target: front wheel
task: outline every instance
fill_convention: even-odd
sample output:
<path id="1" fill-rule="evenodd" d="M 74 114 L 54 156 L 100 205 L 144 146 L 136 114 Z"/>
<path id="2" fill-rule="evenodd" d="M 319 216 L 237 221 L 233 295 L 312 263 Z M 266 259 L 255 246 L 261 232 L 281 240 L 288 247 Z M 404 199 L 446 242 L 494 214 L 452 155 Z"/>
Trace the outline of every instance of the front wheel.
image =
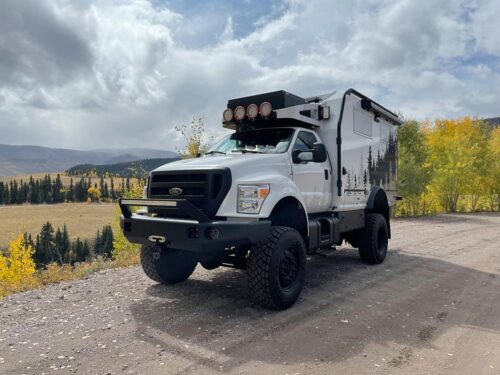
<path id="1" fill-rule="evenodd" d="M 172 249 L 168 249 L 164 247 L 156 246 L 143 245 L 141 249 L 140 258 L 142 267 L 145 273 L 150 279 L 163 284 L 174 284 L 187 280 L 194 270 L 197 264 L 198 263 L 186 254 L 178 250 Z"/>
<path id="2" fill-rule="evenodd" d="M 372 264 L 379 264 L 383 262 L 386 256 L 388 247 L 388 230 L 386 221 L 383 215 L 379 214 L 366 214 L 365 227 L 361 230 L 359 242 L 359 253 L 362 260 L 367 263 Z"/>
<path id="3" fill-rule="evenodd" d="M 306 254 L 304 242 L 301 235 L 294 229 L 288 227 L 272 226 L 270 233 L 270 237 L 266 240 L 254 245 L 250 250 L 247 261 L 247 272 L 250 294 L 253 301 L 264 307 L 276 310 L 283 310 L 288 308 L 296 302 L 304 285 L 305 278 Z"/>

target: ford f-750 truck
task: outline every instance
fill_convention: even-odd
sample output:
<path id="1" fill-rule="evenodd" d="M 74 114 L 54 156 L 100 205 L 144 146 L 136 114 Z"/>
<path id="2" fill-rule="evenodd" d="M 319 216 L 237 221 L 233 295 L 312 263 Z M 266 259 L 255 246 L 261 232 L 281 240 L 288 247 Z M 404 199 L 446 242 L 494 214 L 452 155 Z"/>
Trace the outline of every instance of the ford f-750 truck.
<path id="1" fill-rule="evenodd" d="M 250 295 L 256 303 L 271 309 L 286 309 L 296 302 L 304 285 L 307 255 L 327 255 L 345 240 L 359 250 L 360 258 L 371 265 L 384 262 L 391 234 L 390 210 L 399 198 L 396 191 L 397 156 L 396 135 L 401 119 L 393 112 L 352 88 L 343 93 L 304 98 L 280 91 L 229 100 L 223 114 L 222 125 L 233 132 L 218 142 L 202 157 L 177 161 L 160 167 L 150 173 L 143 199 L 121 199 L 119 203 L 122 211 L 121 226 L 124 234 L 129 241 L 142 244 L 141 261 L 145 273 L 156 282 L 167 284 L 182 282 L 190 276 L 198 263 L 208 270 L 223 266 L 246 270 Z M 143 207 L 134 213 L 133 206 Z"/>

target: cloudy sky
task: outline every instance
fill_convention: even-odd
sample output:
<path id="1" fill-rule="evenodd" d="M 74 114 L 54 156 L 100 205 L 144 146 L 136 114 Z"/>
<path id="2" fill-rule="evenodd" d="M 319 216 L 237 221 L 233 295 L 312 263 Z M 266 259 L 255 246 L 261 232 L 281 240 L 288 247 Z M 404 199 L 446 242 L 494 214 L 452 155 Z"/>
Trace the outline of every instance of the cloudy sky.
<path id="1" fill-rule="evenodd" d="M 0 143 L 27 144 L 88 149 L 99 147 L 150 147 L 173 150 L 178 140 L 173 127 L 177 124 L 189 122 L 193 116 L 203 117 L 209 132 L 219 136 L 221 114 L 228 98 L 281 89 L 307 96 L 353 87 L 368 94 L 395 111 L 420 119 L 469 115 L 484 117 L 500 115 L 500 2 L 496 0 L 334 0 L 244 0 L 239 2 L 230 0 L 185 1 L 178 0 L 1 0 L 0 5 Z"/>

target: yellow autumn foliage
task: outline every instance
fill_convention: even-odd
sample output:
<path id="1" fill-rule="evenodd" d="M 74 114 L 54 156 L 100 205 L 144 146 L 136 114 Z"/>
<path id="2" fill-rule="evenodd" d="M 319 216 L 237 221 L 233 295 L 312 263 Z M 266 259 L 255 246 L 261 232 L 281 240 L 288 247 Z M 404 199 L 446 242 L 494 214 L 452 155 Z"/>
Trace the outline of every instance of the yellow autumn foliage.
<path id="1" fill-rule="evenodd" d="M 121 211 L 117 205 L 115 217 L 113 224 L 113 231 L 114 235 L 113 242 L 113 259 L 124 266 L 128 266 L 134 264 L 138 264 L 139 260 L 139 255 L 140 245 L 131 243 L 126 239 L 120 227 L 120 219 Z M 143 194 L 144 185 L 142 181 L 139 181 L 139 183 L 133 186 L 124 196 L 126 198 L 142 198 Z"/>
<path id="2" fill-rule="evenodd" d="M 418 123 L 414 121 L 407 121 L 398 131 L 399 158 L 398 165 L 398 191 L 404 198 L 397 206 L 396 215 L 403 216 L 425 215 L 438 213 L 455 212 L 500 211 L 500 128 L 495 128 L 479 120 L 469 117 L 457 119 Z"/>
<path id="3" fill-rule="evenodd" d="M 6 294 L 12 289 L 23 288 L 27 287 L 35 283 L 34 275 L 35 273 L 35 264 L 33 259 L 34 249 L 31 245 L 26 242 L 24 237 L 21 233 L 17 238 L 9 243 L 9 247 L 5 254 L 0 254 L 0 298 Z"/>
<path id="4" fill-rule="evenodd" d="M 205 131 L 203 120 L 200 118 L 197 119 L 193 118 L 190 124 L 183 124 L 175 127 L 175 129 L 179 134 L 182 138 L 185 143 L 185 147 L 181 149 L 177 149 L 178 153 L 180 154 L 182 159 L 191 158 L 197 157 L 198 154 L 202 154 L 206 152 L 210 148 L 210 144 L 213 143 L 213 137 L 211 137 L 207 140 L 204 139 Z"/>

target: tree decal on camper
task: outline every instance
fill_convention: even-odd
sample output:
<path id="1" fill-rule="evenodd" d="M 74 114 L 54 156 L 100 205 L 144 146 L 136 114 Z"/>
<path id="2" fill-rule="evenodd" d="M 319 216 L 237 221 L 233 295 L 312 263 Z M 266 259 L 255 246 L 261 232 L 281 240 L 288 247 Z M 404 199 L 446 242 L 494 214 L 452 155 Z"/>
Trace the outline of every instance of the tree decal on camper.
<path id="1" fill-rule="evenodd" d="M 346 191 L 347 195 L 360 194 L 367 194 L 372 186 L 381 186 L 387 191 L 395 190 L 396 186 L 396 178 L 397 164 L 396 157 L 397 149 L 395 132 L 391 130 L 388 137 L 387 144 L 378 144 L 380 147 L 370 145 L 368 148 L 368 155 L 365 157 L 361 156 L 361 165 L 360 169 L 357 173 L 351 168 L 348 170 Z"/>

